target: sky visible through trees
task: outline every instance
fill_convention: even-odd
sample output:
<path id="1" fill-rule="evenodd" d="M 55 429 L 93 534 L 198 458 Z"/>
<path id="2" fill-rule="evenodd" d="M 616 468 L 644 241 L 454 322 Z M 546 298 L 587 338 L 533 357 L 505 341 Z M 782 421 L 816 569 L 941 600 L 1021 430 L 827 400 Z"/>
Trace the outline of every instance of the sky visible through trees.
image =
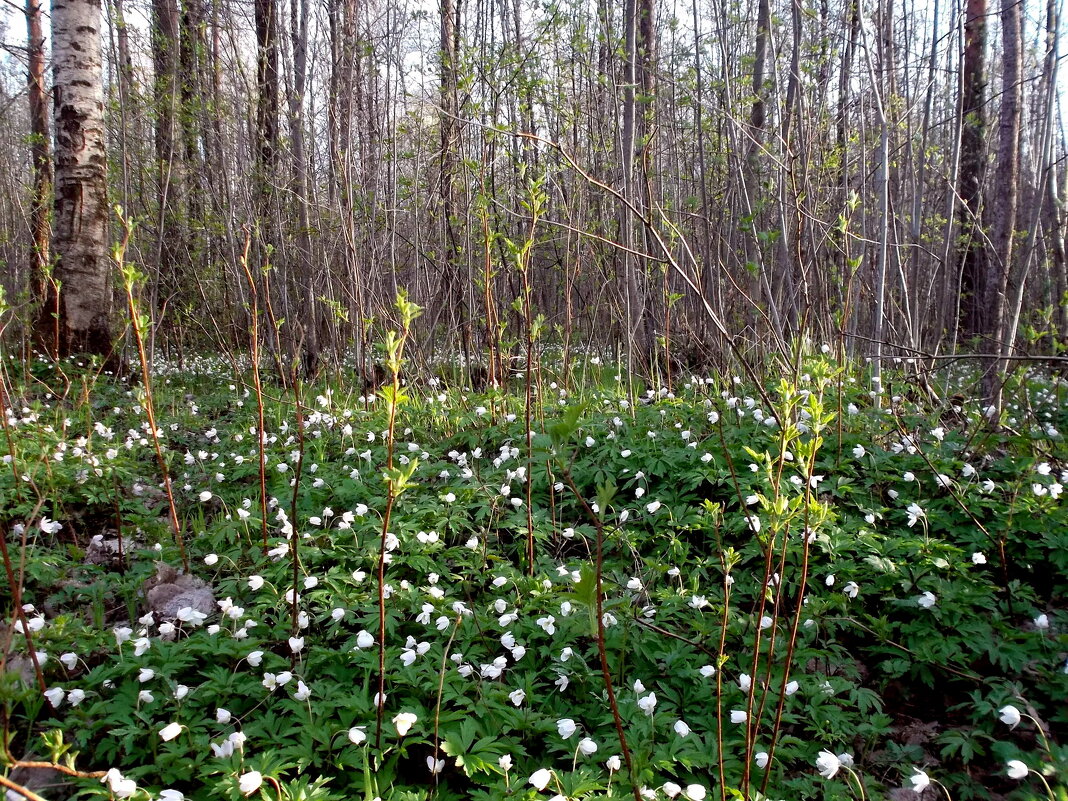
<path id="1" fill-rule="evenodd" d="M 724 357 L 734 335 L 769 353 L 799 335 L 838 340 L 849 354 L 874 358 L 964 350 L 991 357 L 987 375 L 1004 374 L 1013 355 L 1060 352 L 1068 327 L 1065 303 L 1062 32 L 1059 3 L 835 2 L 700 2 L 407 4 L 340 0 L 262 0 L 257 6 L 200 0 L 102 5 L 109 202 L 135 224 L 130 255 L 146 277 L 138 289 L 153 310 L 153 347 L 224 347 L 248 327 L 249 264 L 267 313 L 282 321 L 271 352 L 313 366 L 345 352 L 365 363 L 369 321 L 382 315 L 401 286 L 431 311 L 421 323 L 441 344 L 465 354 L 500 352 L 523 316 L 510 306 L 526 291 L 554 341 L 578 332 L 651 371 Z M 29 163 L 24 21 L 6 5 L 5 159 L 12 167 L 3 191 L 5 290 L 26 303 L 23 319 L 45 348 L 47 318 L 28 310 L 47 301 L 37 267 L 27 258 Z M 1020 78 L 1005 81 L 1004 52 L 1020 53 Z M 53 248 L 48 259 L 62 271 L 63 254 Z M 1019 8 L 1019 30 L 1002 22 Z M 1015 118 L 1002 100 L 1017 96 Z M 214 310 L 210 326 L 194 311 Z"/>

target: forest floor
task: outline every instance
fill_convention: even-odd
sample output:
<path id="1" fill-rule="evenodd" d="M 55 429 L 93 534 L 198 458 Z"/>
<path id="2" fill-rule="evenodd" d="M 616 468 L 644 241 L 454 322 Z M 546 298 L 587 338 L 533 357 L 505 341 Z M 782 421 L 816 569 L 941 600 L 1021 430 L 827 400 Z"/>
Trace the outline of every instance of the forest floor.
<path id="1" fill-rule="evenodd" d="M 1012 384 L 996 421 L 942 374 L 938 400 L 889 375 L 883 398 L 872 398 L 864 371 L 815 353 L 788 379 L 755 386 L 739 379 L 685 377 L 672 388 L 630 392 L 616 370 L 589 358 L 569 372 L 512 377 L 509 389 L 477 393 L 434 379 L 363 395 L 355 375 L 297 388 L 265 385 L 210 358 L 158 370 L 151 390 L 41 365 L 11 386 L 0 493 L 4 567 L 1 693 L 7 797 L 343 799 L 905 799 L 1068 799 L 1068 508 L 1062 490 L 1068 482 L 1068 385 L 1036 371 Z"/>

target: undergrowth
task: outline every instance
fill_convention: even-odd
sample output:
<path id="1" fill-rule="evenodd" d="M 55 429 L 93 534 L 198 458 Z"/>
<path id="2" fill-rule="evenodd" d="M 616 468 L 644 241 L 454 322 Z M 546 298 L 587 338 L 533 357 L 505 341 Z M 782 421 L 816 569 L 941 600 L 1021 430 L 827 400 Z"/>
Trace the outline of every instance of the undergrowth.
<path id="1" fill-rule="evenodd" d="M 63 382 L 47 365 L 9 389 L 0 507 L 9 579 L 1 595 L 7 622 L 0 696 L 7 781 L 23 786 L 38 769 L 17 763 L 58 763 L 68 775 L 47 797 L 356 799 L 705 798 L 839 799 L 865 797 L 1066 798 L 1068 524 L 1063 383 L 1036 373 L 1021 379 L 999 421 L 971 400 L 938 401 L 893 387 L 873 398 L 860 370 L 816 353 L 804 359 L 794 378 L 757 387 L 733 378 L 690 378 L 628 399 L 624 380 L 593 358 L 570 390 L 541 369 L 530 387 L 476 393 L 429 378 L 364 394 L 355 375 L 286 391 L 207 359 L 197 369 L 157 370 L 152 392 L 65 367 Z M 181 581 L 183 548 L 203 594 L 167 617 L 149 600 L 153 586 Z M 154 438 L 173 482 L 176 538 Z"/>

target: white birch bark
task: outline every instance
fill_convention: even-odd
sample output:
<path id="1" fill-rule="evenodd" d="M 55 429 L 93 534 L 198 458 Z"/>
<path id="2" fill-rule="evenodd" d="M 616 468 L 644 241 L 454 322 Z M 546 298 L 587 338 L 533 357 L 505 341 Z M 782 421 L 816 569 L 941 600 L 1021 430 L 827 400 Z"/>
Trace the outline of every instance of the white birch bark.
<path id="1" fill-rule="evenodd" d="M 59 355 L 93 353 L 108 357 L 112 346 L 110 324 L 112 296 L 108 254 L 108 223 L 107 180 L 101 50 L 101 0 L 52 0 L 52 12 L 55 144 L 55 211 L 53 247 L 57 260 L 53 276 L 60 284 L 57 312 Z"/>

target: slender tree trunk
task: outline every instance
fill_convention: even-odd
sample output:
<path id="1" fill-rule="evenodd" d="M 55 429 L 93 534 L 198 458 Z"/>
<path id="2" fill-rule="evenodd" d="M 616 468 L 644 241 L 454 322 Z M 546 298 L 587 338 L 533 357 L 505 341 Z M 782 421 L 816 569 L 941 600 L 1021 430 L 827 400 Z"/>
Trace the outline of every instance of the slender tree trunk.
<path id="1" fill-rule="evenodd" d="M 1068 348 L 1068 252 L 1066 252 L 1066 239 L 1068 239 L 1068 215 L 1065 210 L 1068 205 L 1068 174 L 1061 168 L 1056 168 L 1050 179 L 1049 190 L 1051 194 L 1046 210 L 1046 223 L 1044 227 L 1049 243 L 1052 275 L 1051 280 L 1051 288 L 1055 313 L 1055 339 L 1061 348 Z M 1060 144 L 1060 152 L 1064 152 L 1065 146 L 1062 129 L 1058 137 Z M 1051 4 L 1057 0 L 1050 0 Z"/>
<path id="2" fill-rule="evenodd" d="M 1028 278 L 1038 258 L 1038 252 L 1042 243 L 1055 263 L 1059 237 L 1053 233 L 1043 244 L 1041 237 L 1048 206 L 1053 204 L 1055 216 L 1061 214 L 1057 188 L 1056 151 L 1054 130 L 1058 104 L 1059 18 L 1056 0 L 1047 3 L 1046 34 L 1046 51 L 1042 73 L 1041 98 L 1037 107 L 1042 124 L 1037 144 L 1034 149 L 1038 156 L 1036 167 L 1036 182 L 1027 219 L 1024 224 L 1027 232 L 1026 241 L 1017 259 L 1019 267 L 1009 274 L 1004 341 L 1012 343 L 1015 339 L 1023 313 Z M 1054 306 L 1063 306 L 1054 313 L 1058 317 L 1064 313 L 1063 305 L 1055 301 Z M 1056 336 L 1051 334 L 1051 340 L 1056 342 Z"/>
<path id="3" fill-rule="evenodd" d="M 846 27 L 846 43 L 839 72 L 838 95 L 838 106 L 836 116 L 836 143 L 842 151 L 843 166 L 841 171 L 844 183 L 847 174 L 846 155 L 848 128 L 850 88 L 853 62 L 857 48 L 860 29 L 860 19 L 859 0 L 849 0 Z"/>
<path id="4" fill-rule="evenodd" d="M 254 0 L 254 16 L 256 40 L 256 82 L 257 90 L 255 130 L 252 146 L 254 163 L 251 192 L 257 229 L 257 248 L 254 259 L 259 265 L 271 264 L 274 268 L 286 267 L 279 219 L 280 201 L 277 190 L 279 147 L 279 93 L 278 0 Z M 286 325 L 284 332 L 278 325 L 279 318 L 292 322 L 293 318 L 289 311 L 286 275 L 282 269 L 258 271 L 265 311 L 270 327 L 265 333 L 281 381 L 286 384 L 290 377 L 291 353 L 293 325 Z M 290 346 L 290 353 L 283 352 L 286 345 Z"/>
<path id="5" fill-rule="evenodd" d="M 138 97 L 136 77 L 134 73 L 123 0 L 104 0 L 110 4 L 104 8 L 112 23 L 109 38 L 108 59 L 113 62 L 117 80 L 117 107 L 114 111 L 118 162 L 110 168 L 118 173 L 118 180 L 111 197 L 112 201 L 139 215 L 146 214 L 144 169 L 139 158 L 140 152 L 142 127 L 138 123 L 143 116 L 136 112 Z M 149 293 L 156 293 L 156 285 L 154 281 Z"/>
<path id="6" fill-rule="evenodd" d="M 339 62 L 337 73 L 337 109 L 338 143 L 343 170 L 343 180 L 352 181 L 352 151 L 354 147 L 354 128 L 361 117 L 363 105 L 363 91 L 361 71 L 362 56 L 359 51 L 358 22 L 358 0 L 340 0 L 340 24 L 338 48 Z"/>
<path id="7" fill-rule="evenodd" d="M 642 96 L 639 108 L 641 113 L 637 120 L 637 132 L 641 143 L 636 155 L 636 181 L 640 191 L 635 197 L 640 197 L 642 210 L 652 218 L 651 211 L 661 196 L 661 188 L 658 183 L 659 168 L 656 162 L 657 102 L 656 66 L 658 48 L 654 10 L 654 0 L 638 0 L 638 71 Z M 650 288 L 655 284 L 647 263 L 641 262 L 641 276 L 643 288 L 641 331 L 644 351 L 652 367 L 656 343 L 656 319 L 663 319 L 663 314 L 656 316 L 661 311 L 666 314 L 668 298 L 663 298 L 663 309 L 657 309 L 657 293 Z M 651 238 L 644 226 L 637 231 L 635 239 L 644 252 L 650 252 Z"/>
<path id="8" fill-rule="evenodd" d="M 873 286 L 874 304 L 872 326 L 872 339 L 874 343 L 874 353 L 872 359 L 872 389 L 876 392 L 875 401 L 877 405 L 883 404 L 882 383 L 882 364 L 886 323 L 886 291 L 890 226 L 890 211 L 889 124 L 886 107 L 886 86 L 882 85 L 871 56 L 871 49 L 864 23 L 862 6 L 858 5 L 859 22 L 864 57 L 870 83 L 871 95 L 875 108 L 880 137 L 879 142 L 877 184 L 879 217 L 877 232 L 869 235 L 877 249 Z"/>
<path id="9" fill-rule="evenodd" d="M 334 179 L 327 182 L 328 199 L 332 206 L 335 199 L 339 182 L 338 177 L 340 170 L 340 113 L 342 101 L 341 95 L 343 58 L 339 12 L 340 4 L 335 0 L 327 0 L 326 10 L 330 59 L 330 71 L 327 86 L 326 115 L 326 129 L 328 158 L 333 167 Z"/>
<path id="10" fill-rule="evenodd" d="M 1062 187 L 1053 189 L 1059 202 L 1049 204 L 1047 208 L 1047 222 L 1044 228 L 1050 242 L 1053 304 L 1055 311 L 1055 333 L 1056 347 L 1068 348 L 1068 253 L 1066 253 L 1066 239 L 1068 239 L 1068 224 L 1064 209 L 1067 192 Z"/>
<path id="11" fill-rule="evenodd" d="M 175 0 L 152 0 L 152 49 L 155 74 L 153 88 L 156 124 L 155 132 L 158 232 L 154 292 L 161 292 L 163 297 L 156 302 L 163 305 L 171 294 L 177 292 L 184 282 L 177 266 L 186 249 L 182 234 L 185 219 L 182 201 L 184 192 L 183 161 L 178 144 L 178 120 L 181 115 L 179 60 L 180 29 L 178 8 Z"/>
<path id="12" fill-rule="evenodd" d="M 852 75 L 853 65 L 858 46 L 860 27 L 860 0 L 849 0 L 845 20 L 845 44 L 838 76 L 838 93 L 835 120 L 835 145 L 841 167 L 837 173 L 841 196 L 839 201 L 844 210 L 842 220 L 848 219 L 851 213 L 849 209 L 852 190 L 850 170 L 851 160 L 851 149 L 848 139 Z M 838 282 L 844 319 L 840 325 L 840 330 L 845 339 L 844 345 L 847 354 L 853 355 L 856 342 L 855 335 L 858 320 L 853 285 L 854 267 L 849 260 L 849 233 L 843 229 L 839 250 L 839 277 Z"/>
<path id="13" fill-rule="evenodd" d="M 721 296 L 718 290 L 719 276 L 714 274 L 711 247 L 712 238 L 709 217 L 711 212 L 708 193 L 709 173 L 706 161 L 705 123 L 703 114 L 704 98 L 704 84 L 702 68 L 701 26 L 697 0 L 691 0 L 691 10 L 696 42 L 694 53 L 695 87 L 696 91 L 695 114 L 695 143 L 697 151 L 699 172 L 698 178 L 702 212 L 700 245 L 697 250 L 701 263 L 695 266 L 701 281 L 703 295 L 722 315 Z M 701 314 L 699 318 L 702 334 L 707 331 L 707 315 Z"/>
<path id="14" fill-rule="evenodd" d="M 927 85 L 924 95 L 924 108 L 920 127 L 917 174 L 913 192 L 912 215 L 910 237 L 912 242 L 920 242 L 923 234 L 924 200 L 928 159 L 927 146 L 931 132 L 930 123 L 935 83 L 938 41 L 939 0 L 934 0 L 932 18 L 934 22 L 931 33 L 931 41 L 927 71 Z M 913 333 L 912 348 L 923 347 L 926 332 L 936 341 L 940 333 L 938 325 L 941 321 L 937 314 L 926 314 L 932 303 L 932 292 L 938 283 L 931 274 L 926 281 L 921 278 L 921 257 L 916 253 L 911 261 L 910 289 L 912 293 Z M 936 268 L 936 263 L 927 261 L 931 268 Z M 935 324 L 932 331 L 931 321 Z"/>
<path id="15" fill-rule="evenodd" d="M 27 0 L 25 10 L 28 39 L 28 73 L 27 90 L 30 112 L 32 185 L 30 224 L 33 247 L 30 256 L 30 280 L 31 296 L 36 303 L 44 303 L 47 295 L 46 273 L 50 267 L 50 238 L 49 207 L 51 203 L 52 169 L 50 154 L 50 128 L 46 103 L 44 41 L 42 26 L 42 12 L 40 0 Z"/>
<path id="16" fill-rule="evenodd" d="M 304 141 L 304 111 L 307 74 L 308 26 L 309 9 L 307 0 L 291 0 L 290 36 L 293 59 L 293 82 L 289 100 L 293 195 L 298 214 L 296 244 L 296 269 L 294 274 L 303 303 L 300 323 L 302 327 L 302 371 L 307 376 L 313 376 L 317 369 L 319 358 L 319 331 L 315 288 L 316 278 L 312 257 L 311 226 L 308 201 L 309 186 L 308 165 Z"/>
<path id="17" fill-rule="evenodd" d="M 514 43 L 516 60 L 522 72 L 519 78 L 519 83 L 523 87 L 522 93 L 516 92 L 516 101 L 519 106 L 517 117 L 520 121 L 524 131 L 533 134 L 537 134 L 537 124 L 535 118 L 536 103 L 533 77 L 526 68 L 527 61 L 524 45 L 522 13 L 522 0 L 512 0 L 511 36 Z M 523 160 L 528 169 L 537 170 L 538 151 L 533 141 L 523 140 Z"/>
<path id="18" fill-rule="evenodd" d="M 637 151 L 638 123 L 637 94 L 640 78 L 639 68 L 638 0 L 625 0 L 623 15 L 624 37 L 624 74 L 621 140 L 621 161 L 623 194 L 634 203 L 641 206 L 636 187 L 639 181 L 637 167 L 640 157 Z M 627 338 L 628 373 L 633 374 L 638 364 L 644 363 L 647 355 L 644 339 L 639 333 L 645 315 L 644 304 L 637 277 L 638 267 L 635 256 L 629 250 L 623 253 L 625 306 Z M 636 246 L 635 222 L 629 209 L 620 208 L 620 242 L 630 250 Z"/>
<path id="19" fill-rule="evenodd" d="M 1022 29 L 1021 0 L 1002 0 L 1001 11 L 1003 63 L 1002 86 L 996 178 L 997 193 L 992 204 L 992 258 L 988 260 L 986 306 L 991 315 L 990 334 L 1002 358 L 996 372 L 988 369 L 984 383 L 985 397 L 1000 407 L 1000 392 L 1008 364 L 1005 358 L 1012 354 L 1013 347 L 1008 328 L 1008 301 L 1012 287 L 1013 250 L 1019 191 L 1019 144 L 1022 109 Z"/>
<path id="20" fill-rule="evenodd" d="M 966 338 L 974 336 L 985 330 L 983 309 L 986 299 L 983 287 L 983 265 L 985 248 L 981 228 L 985 151 L 985 79 L 984 54 L 986 39 L 987 0 L 966 0 L 965 37 L 961 84 L 961 124 L 960 163 L 958 192 L 962 200 L 958 257 L 960 269 L 961 334 Z"/>
<path id="21" fill-rule="evenodd" d="M 444 264 L 444 297 L 449 298 L 448 307 L 462 320 L 465 294 L 460 279 L 463 250 L 459 233 L 457 185 L 460 155 L 458 72 L 459 44 L 459 0 L 440 0 L 440 55 L 439 112 L 440 128 L 439 187 L 443 232 Z"/>
<path id="22" fill-rule="evenodd" d="M 178 196 L 180 209 L 184 208 L 183 235 L 191 257 L 200 257 L 203 247 L 199 233 L 202 229 L 205 211 L 205 191 L 209 185 L 205 177 L 206 154 L 210 152 L 210 137 L 208 132 L 212 117 L 208 114 L 209 50 L 206 38 L 207 10 L 203 0 L 185 0 L 180 17 L 180 31 L 178 61 L 179 109 L 178 131 L 182 140 L 180 155 L 183 166 L 181 192 Z"/>
<path id="23" fill-rule="evenodd" d="M 757 0 L 757 26 L 754 50 L 752 86 L 753 98 L 749 123 L 751 140 L 748 151 L 747 163 L 749 171 L 755 175 L 757 167 L 757 158 L 762 145 L 766 112 L 765 83 L 765 72 L 767 64 L 767 54 L 771 23 L 771 13 L 770 0 Z"/>
<path id="24" fill-rule="evenodd" d="M 53 244 L 56 260 L 54 275 L 59 291 L 53 283 L 40 321 L 45 340 L 54 342 L 56 353 L 61 357 L 76 353 L 94 354 L 109 359 L 112 355 L 112 286 L 107 249 L 108 231 L 107 173 L 101 51 L 101 0 L 52 0 L 52 22 L 55 143 L 55 224 Z"/>
<path id="25" fill-rule="evenodd" d="M 129 37 L 125 15 L 124 6 L 122 0 L 114 0 L 113 7 L 115 16 L 116 42 L 118 60 L 117 71 L 119 78 L 120 97 L 125 101 L 129 101 L 131 92 L 134 87 L 134 75 L 132 57 L 130 52 Z"/>
<path id="26" fill-rule="evenodd" d="M 277 155 L 278 137 L 279 79 L 277 37 L 277 15 L 276 0 L 255 0 L 254 10 L 257 46 L 257 105 L 255 155 L 263 190 L 268 194 L 274 171 Z"/>
<path id="27" fill-rule="evenodd" d="M 794 140 L 799 137 L 793 126 L 794 116 L 799 110 L 802 95 L 800 63 L 802 46 L 802 15 L 801 0 L 791 0 L 791 54 L 786 96 L 782 111 L 780 140 L 782 144 L 781 158 L 784 166 L 780 171 L 780 217 L 782 221 L 779 245 L 782 263 L 778 265 L 776 284 L 780 286 L 784 297 L 783 320 L 789 327 L 781 333 L 786 337 L 791 337 L 799 331 L 802 321 L 809 311 L 809 289 L 805 270 L 800 258 L 802 230 L 800 215 L 792 227 L 787 219 L 787 194 L 791 195 L 790 202 L 796 210 L 800 201 L 791 185 L 796 179 L 796 164 L 799 153 Z"/>
<path id="28" fill-rule="evenodd" d="M 742 205 L 741 212 L 744 219 L 739 221 L 740 227 L 744 232 L 744 264 L 749 273 L 748 294 L 754 301 L 751 305 L 751 321 L 755 326 L 760 319 L 759 298 L 763 298 L 773 320 L 771 336 L 782 340 L 782 327 L 778 312 L 778 305 L 772 291 L 764 265 L 763 246 L 759 237 L 762 228 L 761 217 L 762 202 L 760 189 L 761 155 L 764 148 L 765 127 L 767 114 L 766 83 L 769 43 L 772 25 L 770 0 L 757 0 L 757 25 L 754 47 L 752 85 L 753 102 L 751 107 L 748 130 L 749 138 L 741 179 Z"/>

